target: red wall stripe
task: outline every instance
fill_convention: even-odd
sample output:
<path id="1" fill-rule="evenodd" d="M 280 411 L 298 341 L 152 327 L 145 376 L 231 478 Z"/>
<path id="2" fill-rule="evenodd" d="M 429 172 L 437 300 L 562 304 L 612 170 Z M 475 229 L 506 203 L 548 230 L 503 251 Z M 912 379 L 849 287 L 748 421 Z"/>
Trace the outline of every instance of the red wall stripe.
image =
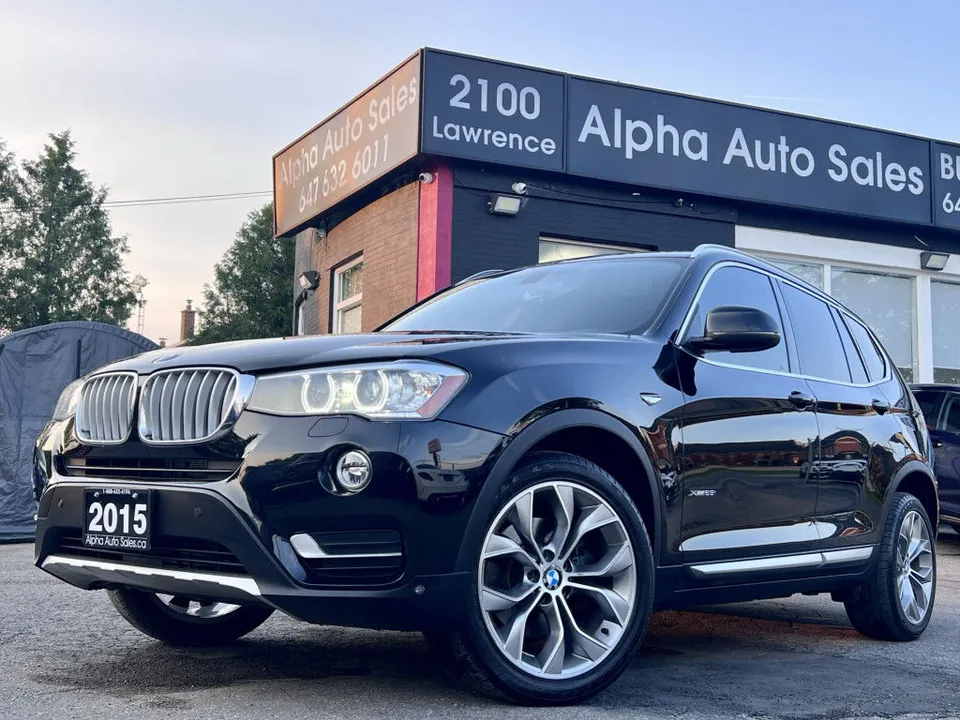
<path id="1" fill-rule="evenodd" d="M 418 237 L 418 260 L 417 297 L 418 301 L 451 284 L 453 178 L 452 169 L 442 164 L 426 170 L 434 175 L 431 183 L 420 182 Z"/>

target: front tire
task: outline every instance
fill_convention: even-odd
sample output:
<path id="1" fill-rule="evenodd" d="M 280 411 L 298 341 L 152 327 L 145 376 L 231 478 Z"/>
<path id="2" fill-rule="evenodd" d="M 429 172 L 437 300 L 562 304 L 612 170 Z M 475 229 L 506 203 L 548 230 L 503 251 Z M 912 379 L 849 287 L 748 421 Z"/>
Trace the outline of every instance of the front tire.
<path id="1" fill-rule="evenodd" d="M 896 493 L 888 513 L 886 525 L 870 579 L 859 588 L 858 598 L 844 602 L 846 610 L 852 625 L 864 635 L 880 640 L 909 641 L 919 638 L 926 628 L 932 615 L 936 588 L 936 557 L 930 521 L 923 506 L 916 497 L 903 493 Z"/>
<path id="2" fill-rule="evenodd" d="M 184 597 L 159 595 L 151 592 L 128 589 L 109 590 L 110 600 L 119 613 L 128 623 L 141 632 L 167 644 L 177 646 L 213 646 L 231 643 L 255 629 L 268 619 L 273 612 L 273 608 L 257 606 L 240 606 L 214 602 L 198 601 Z"/>
<path id="3" fill-rule="evenodd" d="M 649 537 L 640 514 L 626 491 L 602 468 L 578 456 L 553 452 L 535 454 L 502 486 L 475 561 L 472 587 L 461 629 L 444 637 L 430 636 L 427 641 L 452 661 L 455 669 L 475 690 L 525 705 L 575 704 L 600 692 L 622 675 L 645 633 L 653 607 L 654 563 Z"/>

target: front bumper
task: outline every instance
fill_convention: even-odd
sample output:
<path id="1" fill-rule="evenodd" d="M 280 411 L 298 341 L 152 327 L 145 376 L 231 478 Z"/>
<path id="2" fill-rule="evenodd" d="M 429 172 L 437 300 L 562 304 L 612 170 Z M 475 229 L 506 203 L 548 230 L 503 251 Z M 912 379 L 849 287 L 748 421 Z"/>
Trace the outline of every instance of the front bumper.
<path id="1" fill-rule="evenodd" d="M 318 437 L 310 420 L 249 418 L 237 428 L 258 441 L 249 444 L 238 473 L 218 482 L 151 481 L 55 475 L 40 499 L 36 544 L 36 565 L 58 578 L 83 589 L 121 587 L 252 604 L 266 604 L 307 622 L 396 630 L 450 629 L 458 623 L 471 575 L 454 567 L 475 495 L 502 443 L 501 436 L 445 422 L 416 423 L 404 428 L 352 420 L 336 434 Z M 85 488 L 112 485 L 152 490 L 153 500 L 151 533 L 154 547 L 146 553 L 85 548 L 80 540 Z M 343 497 L 325 491 L 316 475 L 343 446 L 362 447 L 375 459 L 372 485 L 357 495 Z M 302 548 L 312 543 L 290 543 L 296 535 L 306 535 L 323 545 L 333 536 L 344 551 L 310 559 Z M 363 552 L 364 546 L 391 552 Z"/>

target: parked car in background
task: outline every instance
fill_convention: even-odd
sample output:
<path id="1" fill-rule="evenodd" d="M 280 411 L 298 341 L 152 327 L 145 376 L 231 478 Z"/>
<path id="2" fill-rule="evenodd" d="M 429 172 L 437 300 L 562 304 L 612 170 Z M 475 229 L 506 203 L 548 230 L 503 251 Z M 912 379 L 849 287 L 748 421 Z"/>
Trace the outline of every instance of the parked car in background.
<path id="1" fill-rule="evenodd" d="M 956 532 L 960 533 L 960 385 L 948 384 L 914 384 L 911 389 L 923 412 L 930 434 L 935 456 L 935 470 L 939 487 L 940 505 L 939 521 L 950 525 Z"/>
<path id="2" fill-rule="evenodd" d="M 879 342 L 860 320 L 827 295 L 765 262 L 731 249 L 707 246 L 692 252 L 609 256 L 552 263 L 473 278 L 423 301 L 375 333 L 252 341 L 155 351 L 105 367 L 63 395 L 45 446 L 53 448 L 39 508 L 35 561 L 44 571 L 84 589 L 107 589 L 118 612 L 136 628 L 165 642 L 184 645 L 228 643 L 256 628 L 276 609 L 310 623 L 420 631 L 475 688 L 521 703 L 554 704 L 583 700 L 615 681 L 629 664 L 654 609 L 822 592 L 844 603 L 853 627 L 873 638 L 902 641 L 917 639 L 929 624 L 936 590 L 935 525 L 938 509 L 929 437 L 914 398 Z"/>

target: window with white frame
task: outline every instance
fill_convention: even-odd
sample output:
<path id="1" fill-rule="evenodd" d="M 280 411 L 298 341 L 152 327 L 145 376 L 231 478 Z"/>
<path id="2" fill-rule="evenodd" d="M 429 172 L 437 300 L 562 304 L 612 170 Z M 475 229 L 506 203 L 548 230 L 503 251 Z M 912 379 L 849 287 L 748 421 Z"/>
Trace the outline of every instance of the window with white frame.
<path id="1" fill-rule="evenodd" d="M 541 237 L 539 243 L 539 259 L 540 263 L 594 256 L 630 252 L 648 252 L 643 248 L 629 247 L 571 240 L 549 237 Z"/>
<path id="2" fill-rule="evenodd" d="M 960 326 L 956 320 L 960 315 L 960 284 L 933 280 L 931 286 L 932 327 L 933 341 L 933 382 L 955 384 L 960 383 Z"/>
<path id="3" fill-rule="evenodd" d="M 332 311 L 332 332 L 338 334 L 351 334 L 361 332 L 363 265 L 363 260 L 361 256 L 334 270 L 333 304 Z"/>
<path id="4" fill-rule="evenodd" d="M 822 290 L 824 287 L 824 266 L 821 264 L 774 258 L 765 258 L 771 264 L 791 274 Z"/>
<path id="5" fill-rule="evenodd" d="M 907 381 L 912 383 L 918 376 L 916 349 L 916 294 L 915 277 L 830 265 L 830 294 L 858 315 L 876 334 Z"/>

